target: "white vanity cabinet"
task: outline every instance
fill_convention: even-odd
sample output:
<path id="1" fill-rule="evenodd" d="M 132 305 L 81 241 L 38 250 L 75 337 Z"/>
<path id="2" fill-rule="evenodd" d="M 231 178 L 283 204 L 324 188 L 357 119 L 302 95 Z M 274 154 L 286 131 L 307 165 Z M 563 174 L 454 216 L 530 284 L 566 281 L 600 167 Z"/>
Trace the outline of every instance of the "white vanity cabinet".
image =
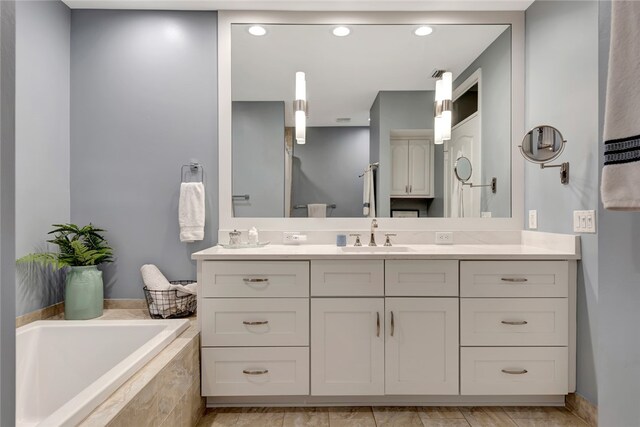
<path id="1" fill-rule="evenodd" d="M 575 389 L 575 299 L 576 261 L 556 259 L 502 260 L 493 255 L 485 260 L 418 258 L 402 254 L 330 258 L 310 255 L 297 257 L 237 259 L 199 259 L 199 315 L 202 351 L 202 394 L 229 403 L 279 403 L 267 399 L 279 396 L 300 404 L 330 403 L 340 396 L 341 402 L 402 403 L 405 395 L 410 402 L 444 399 L 450 403 L 468 404 L 481 395 L 486 403 L 494 395 L 498 404 L 508 397 L 524 396 L 524 402 L 551 396 L 559 398 Z"/>
<path id="2" fill-rule="evenodd" d="M 570 340 L 569 289 L 570 263 L 565 261 L 462 261 L 460 265 L 461 289 L 461 364 L 461 395 L 523 395 L 566 394 L 570 392 L 569 349 Z"/>
<path id="3" fill-rule="evenodd" d="M 383 395 L 385 390 L 384 361 L 385 349 L 384 316 L 385 305 L 383 298 L 313 298 L 311 302 L 311 316 L 313 320 L 311 324 L 311 394 L 316 396 L 327 395 L 331 396 L 344 395 Z"/>
<path id="4" fill-rule="evenodd" d="M 391 160 L 392 170 L 391 197 L 433 197 L 434 193 L 433 142 L 429 139 L 394 139 L 391 140 Z"/>

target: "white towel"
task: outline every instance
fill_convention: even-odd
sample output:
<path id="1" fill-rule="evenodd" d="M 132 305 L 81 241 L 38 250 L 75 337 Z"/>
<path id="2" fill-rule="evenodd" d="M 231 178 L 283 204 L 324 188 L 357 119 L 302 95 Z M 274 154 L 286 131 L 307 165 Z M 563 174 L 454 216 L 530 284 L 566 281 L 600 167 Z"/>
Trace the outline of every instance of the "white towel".
<path id="1" fill-rule="evenodd" d="M 203 240 L 204 236 L 205 214 L 205 192 L 203 183 L 199 182 L 189 182 L 181 184 L 180 192 L 179 209 L 180 242 L 192 242 L 198 240 Z"/>
<path id="2" fill-rule="evenodd" d="M 636 211 L 640 210 L 640 150 L 640 86 L 638 82 L 638 72 L 640 65 L 640 2 L 632 1 L 612 1 L 611 5 L 612 9 L 611 32 L 604 131 L 605 151 L 605 161 L 602 173 L 601 194 L 603 204 L 606 209 Z"/>
<path id="3" fill-rule="evenodd" d="M 376 216 L 375 198 L 374 183 L 374 174 L 370 165 L 365 172 L 363 178 L 363 217 L 375 218 Z"/>
<path id="4" fill-rule="evenodd" d="M 142 276 L 143 281 L 146 287 L 151 290 L 156 290 L 160 291 L 167 290 L 171 289 L 171 284 L 162 273 L 155 265 L 151 264 L 145 264 L 140 269 Z"/>
<path id="5" fill-rule="evenodd" d="M 308 213 L 308 217 L 312 218 L 325 218 L 326 216 L 327 205 L 325 204 L 308 204 L 307 207 Z"/>

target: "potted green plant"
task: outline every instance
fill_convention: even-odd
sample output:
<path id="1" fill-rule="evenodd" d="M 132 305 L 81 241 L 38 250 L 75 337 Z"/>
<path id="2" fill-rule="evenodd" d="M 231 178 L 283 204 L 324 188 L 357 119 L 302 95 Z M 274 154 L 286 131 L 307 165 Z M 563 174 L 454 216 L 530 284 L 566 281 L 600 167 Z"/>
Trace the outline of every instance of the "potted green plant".
<path id="1" fill-rule="evenodd" d="M 65 319 L 72 320 L 90 319 L 101 316 L 103 312 L 104 294 L 102 272 L 97 269 L 97 265 L 113 262 L 112 249 L 102 234 L 105 230 L 97 228 L 91 224 L 81 227 L 74 224 L 54 224 L 55 229 L 48 233 L 54 237 L 48 242 L 58 246 L 59 252 L 46 252 L 30 254 L 18 259 L 19 263 L 35 262 L 44 265 L 49 265 L 55 269 L 67 269 L 64 294 L 65 306 Z"/>

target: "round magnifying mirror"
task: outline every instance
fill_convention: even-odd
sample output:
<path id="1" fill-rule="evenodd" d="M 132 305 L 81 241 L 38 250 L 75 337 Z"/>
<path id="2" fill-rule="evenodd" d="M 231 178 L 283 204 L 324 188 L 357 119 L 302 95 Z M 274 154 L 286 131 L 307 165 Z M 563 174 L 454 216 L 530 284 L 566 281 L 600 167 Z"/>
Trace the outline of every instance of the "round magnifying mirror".
<path id="1" fill-rule="evenodd" d="M 562 152 L 566 142 L 563 138 L 559 130 L 551 126 L 543 125 L 534 128 L 526 134 L 520 147 L 522 155 L 528 160 L 534 163 L 545 163 L 550 162 L 557 158 Z"/>
<path id="2" fill-rule="evenodd" d="M 472 165 L 470 160 L 466 156 L 461 156 L 456 160 L 454 168 L 454 172 L 457 178 L 460 182 L 465 183 L 469 180 L 472 174 Z"/>

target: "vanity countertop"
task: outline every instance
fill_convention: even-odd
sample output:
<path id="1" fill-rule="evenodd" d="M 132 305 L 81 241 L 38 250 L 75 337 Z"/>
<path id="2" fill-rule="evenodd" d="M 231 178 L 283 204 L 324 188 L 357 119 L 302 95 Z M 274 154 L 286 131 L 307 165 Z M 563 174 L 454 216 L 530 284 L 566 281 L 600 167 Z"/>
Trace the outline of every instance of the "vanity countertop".
<path id="1" fill-rule="evenodd" d="M 322 244 L 280 245 L 273 244 L 261 248 L 239 249 L 228 249 L 217 246 L 194 253 L 191 257 L 196 260 L 272 260 L 343 259 L 449 259 L 472 260 L 569 260 L 581 259 L 579 249 L 573 250 L 555 250 L 541 247 L 518 244 L 464 244 L 442 245 L 428 244 L 396 245 L 397 250 L 392 249 L 387 251 L 379 246 L 372 251 L 368 251 L 368 246 L 361 247 L 361 251 L 351 252 L 355 249 L 344 249 L 334 245 Z"/>

